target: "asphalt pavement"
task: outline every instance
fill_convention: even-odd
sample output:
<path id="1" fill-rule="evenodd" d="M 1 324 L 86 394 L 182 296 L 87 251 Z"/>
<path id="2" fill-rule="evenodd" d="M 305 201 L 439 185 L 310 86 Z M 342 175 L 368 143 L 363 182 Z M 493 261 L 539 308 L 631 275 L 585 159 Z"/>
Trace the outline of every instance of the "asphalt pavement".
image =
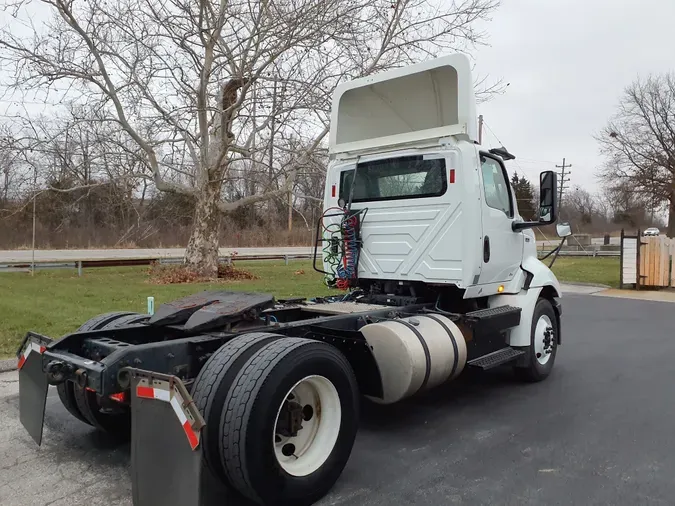
<path id="1" fill-rule="evenodd" d="M 672 304 L 573 294 L 564 298 L 563 340 L 552 376 L 540 384 L 517 383 L 508 369 L 463 375 L 459 380 L 394 406 L 378 407 L 364 403 L 360 430 L 351 458 L 340 480 L 320 505 L 377 506 L 466 504 L 515 505 L 673 505 L 675 494 L 675 405 L 672 401 L 675 372 L 675 317 Z M 18 422 L 18 385 L 16 372 L 0 375 L 0 503 L 4 506 L 59 506 L 130 505 L 129 446 L 117 446 L 67 414 L 53 391 L 48 398 L 44 445 L 38 450 Z"/>

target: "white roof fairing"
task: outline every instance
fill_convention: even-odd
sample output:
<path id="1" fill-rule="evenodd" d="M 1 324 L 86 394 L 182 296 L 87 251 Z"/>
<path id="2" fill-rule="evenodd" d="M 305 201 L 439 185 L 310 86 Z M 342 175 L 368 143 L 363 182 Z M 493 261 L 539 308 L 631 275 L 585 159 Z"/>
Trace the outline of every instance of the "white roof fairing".
<path id="1" fill-rule="evenodd" d="M 330 136 L 330 153 L 353 152 L 456 135 L 465 135 L 470 140 L 477 140 L 477 131 L 475 109 L 475 98 L 469 60 L 465 55 L 456 54 L 385 72 L 341 84 L 337 87 L 333 97 Z"/>

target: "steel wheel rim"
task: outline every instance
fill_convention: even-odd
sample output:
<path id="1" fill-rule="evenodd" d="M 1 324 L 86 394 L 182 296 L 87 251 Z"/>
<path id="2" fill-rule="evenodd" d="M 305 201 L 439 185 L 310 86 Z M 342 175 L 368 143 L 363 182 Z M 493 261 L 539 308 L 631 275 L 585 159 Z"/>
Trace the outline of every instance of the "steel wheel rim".
<path id="1" fill-rule="evenodd" d="M 551 357 L 551 355 L 555 346 L 555 337 L 553 333 L 553 325 L 548 315 L 541 315 L 536 324 L 534 335 L 534 349 L 535 357 L 539 364 L 543 365 L 547 364 Z"/>
<path id="2" fill-rule="evenodd" d="M 272 439 L 275 456 L 280 467 L 287 473 L 294 476 L 306 476 L 318 470 L 326 461 L 332 452 L 337 441 L 341 424 L 341 405 L 337 389 L 327 378 L 313 374 L 302 379 L 291 388 L 282 401 L 277 412 Z M 278 434 L 284 425 L 279 423 L 282 410 L 288 407 L 288 402 L 293 402 L 302 406 L 302 426 L 294 436 Z"/>

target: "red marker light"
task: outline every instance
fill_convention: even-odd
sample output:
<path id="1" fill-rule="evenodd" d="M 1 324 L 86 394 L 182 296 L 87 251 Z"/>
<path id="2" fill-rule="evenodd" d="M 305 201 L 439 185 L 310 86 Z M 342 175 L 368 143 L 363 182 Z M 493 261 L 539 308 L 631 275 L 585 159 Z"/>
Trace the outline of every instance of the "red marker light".
<path id="1" fill-rule="evenodd" d="M 332 197 L 335 198 L 336 196 L 336 185 L 332 185 Z"/>
<path id="2" fill-rule="evenodd" d="M 451 184 L 455 183 L 455 169 L 450 169 L 449 178 L 449 183 Z"/>
<path id="3" fill-rule="evenodd" d="M 126 401 L 126 397 L 125 392 L 121 392 L 119 393 L 112 394 L 108 397 L 113 400 L 119 402 L 124 402 Z"/>

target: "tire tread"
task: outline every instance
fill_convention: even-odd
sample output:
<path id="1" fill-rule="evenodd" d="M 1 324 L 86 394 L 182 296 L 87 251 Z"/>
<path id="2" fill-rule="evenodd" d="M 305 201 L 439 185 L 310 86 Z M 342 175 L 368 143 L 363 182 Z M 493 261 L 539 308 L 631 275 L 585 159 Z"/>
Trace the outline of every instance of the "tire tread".
<path id="1" fill-rule="evenodd" d="M 251 413 L 272 372 L 289 354 L 294 353 L 293 363 L 301 362 L 307 355 L 314 355 L 318 346 L 323 347 L 342 363 L 343 370 L 352 372 L 352 385 L 356 385 L 351 366 L 343 356 L 329 345 L 308 339 L 298 338 L 286 338 L 267 345 L 258 351 L 240 371 L 228 397 L 221 422 L 221 448 L 223 463 L 229 482 L 242 494 L 259 503 L 262 501 L 251 484 L 247 468 L 245 442 Z M 296 351 L 307 346 L 307 353 Z"/>
<path id="2" fill-rule="evenodd" d="M 555 337 L 554 353 L 547 363 L 544 370 L 540 370 L 540 366 L 534 355 L 533 339 L 536 322 L 542 314 L 548 313 L 552 318 L 552 322 L 557 334 L 559 329 L 555 317 L 555 312 L 551 303 L 548 299 L 542 297 L 538 299 L 534 309 L 530 332 L 531 336 L 529 350 L 529 363 L 527 367 L 515 367 L 514 370 L 517 378 L 523 381 L 532 383 L 542 381 L 548 377 L 554 365 L 557 352 L 557 335 Z"/>
<path id="3" fill-rule="evenodd" d="M 257 332 L 239 336 L 229 341 L 219 348 L 209 359 L 199 373 L 195 381 L 192 392 L 193 401 L 207 422 L 208 431 L 208 421 L 212 416 L 212 410 L 216 408 L 218 420 L 224 406 L 214 406 L 215 398 L 221 384 L 229 372 L 239 372 L 230 370 L 240 358 L 246 355 L 247 351 L 257 344 L 262 345 L 266 342 L 281 338 L 279 335 L 265 332 Z M 203 453 L 204 463 L 218 476 L 225 476 L 220 456 L 215 463 L 208 448 L 212 443 L 218 449 L 217 436 L 211 444 L 205 430 L 203 436 L 205 449 Z M 223 385 L 228 391 L 224 400 L 233 385 Z"/>

